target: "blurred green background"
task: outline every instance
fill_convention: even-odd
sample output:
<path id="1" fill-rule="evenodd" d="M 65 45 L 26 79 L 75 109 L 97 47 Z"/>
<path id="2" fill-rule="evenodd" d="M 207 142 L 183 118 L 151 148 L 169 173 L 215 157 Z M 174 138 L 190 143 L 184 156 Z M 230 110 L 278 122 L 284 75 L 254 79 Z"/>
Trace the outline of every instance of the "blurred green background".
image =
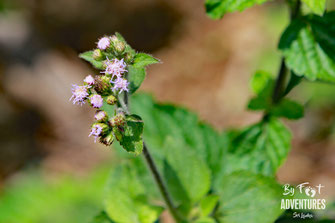
<path id="1" fill-rule="evenodd" d="M 280 34 L 288 23 L 288 12 L 283 1 L 274 1 L 249 9 L 242 13 L 229 14 L 219 21 L 213 21 L 206 16 L 202 0 L 183 1 L 179 0 L 57 0 L 0 0 L 0 223 L 60 223 L 87 222 L 101 209 L 104 186 L 111 168 L 118 160 L 111 149 L 95 144 L 92 139 L 87 137 L 93 114 L 91 108 L 74 106 L 69 102 L 71 83 L 80 83 L 83 77 L 95 71 L 77 57 L 78 53 L 94 48 L 97 38 L 119 31 L 135 49 L 151 53 L 164 62 L 149 68 L 147 78 L 141 90 L 150 93 L 159 101 L 166 101 L 189 108 L 197 113 L 201 119 L 211 124 L 219 130 L 232 127 L 241 127 L 259 120 L 260 114 L 246 111 L 246 104 L 251 95 L 249 89 L 249 79 L 256 70 L 271 71 L 275 76 L 279 66 L 280 54 L 276 49 Z M 326 186 L 324 196 L 329 200 L 335 200 L 335 149 L 334 139 L 335 115 L 335 89 L 333 85 L 320 83 L 314 84 L 305 82 L 290 94 L 306 106 L 305 118 L 297 122 L 287 122 L 294 134 L 293 148 L 287 161 L 279 171 L 278 178 L 281 183 L 300 183 L 305 181 Z M 334 8 L 334 1 L 329 1 L 329 8 Z"/>

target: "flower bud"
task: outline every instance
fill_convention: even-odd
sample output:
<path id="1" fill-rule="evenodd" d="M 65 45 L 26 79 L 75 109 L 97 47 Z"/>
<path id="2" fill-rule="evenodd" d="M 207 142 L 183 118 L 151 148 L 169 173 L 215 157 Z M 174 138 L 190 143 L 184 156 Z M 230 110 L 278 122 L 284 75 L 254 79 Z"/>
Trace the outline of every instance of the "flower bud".
<path id="1" fill-rule="evenodd" d="M 109 95 L 111 91 L 110 88 L 111 88 L 110 79 L 111 81 L 110 77 L 104 76 L 105 75 L 100 75 L 95 77 L 95 88 L 96 92 L 102 95 Z"/>
<path id="2" fill-rule="evenodd" d="M 117 101 L 116 97 L 112 95 L 111 95 L 107 97 L 106 100 L 107 104 L 111 105 L 115 105 Z"/>
<path id="3" fill-rule="evenodd" d="M 109 124 L 114 127 L 115 126 L 122 126 L 126 123 L 126 119 L 124 114 L 125 113 L 121 112 L 119 113 L 115 116 L 109 120 Z"/>
<path id="4" fill-rule="evenodd" d="M 134 50 L 130 49 L 129 50 L 125 50 L 127 51 L 124 56 L 124 58 L 125 62 L 129 64 L 130 63 L 132 63 L 136 53 Z"/>
<path id="5" fill-rule="evenodd" d="M 105 145 L 108 146 L 112 145 L 112 144 L 114 140 L 114 136 L 113 132 L 111 132 L 105 136 L 101 137 L 100 138 L 100 142 Z"/>
<path id="6" fill-rule="evenodd" d="M 124 51 L 126 47 L 126 43 L 122 40 L 120 40 L 117 36 L 113 35 L 110 39 L 114 47 L 115 52 L 119 54 L 122 54 Z"/>
<path id="7" fill-rule="evenodd" d="M 93 52 L 93 59 L 94 59 L 98 61 L 105 59 L 104 58 L 104 56 L 101 50 L 99 49 L 95 49 Z"/>
<path id="8" fill-rule="evenodd" d="M 106 122 L 108 120 L 108 116 L 106 112 L 104 111 L 97 111 L 94 117 L 97 122 Z"/>

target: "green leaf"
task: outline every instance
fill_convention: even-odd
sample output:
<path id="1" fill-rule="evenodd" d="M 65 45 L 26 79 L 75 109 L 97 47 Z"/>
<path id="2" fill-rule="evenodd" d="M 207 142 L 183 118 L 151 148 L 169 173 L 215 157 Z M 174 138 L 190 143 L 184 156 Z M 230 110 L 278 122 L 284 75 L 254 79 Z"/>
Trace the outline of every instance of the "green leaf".
<path id="1" fill-rule="evenodd" d="M 133 67 L 135 66 L 129 65 L 128 68 L 128 79 L 130 83 L 129 86 L 129 93 L 133 94 L 140 86 L 144 80 L 146 75 L 146 73 L 145 68 Z"/>
<path id="2" fill-rule="evenodd" d="M 274 104 L 272 100 L 273 89 L 275 84 L 273 79 L 269 73 L 263 72 L 258 71 L 252 78 L 251 83 L 251 87 L 253 91 L 258 95 L 251 99 L 248 104 L 248 109 L 253 110 L 265 110 L 266 113 L 272 115 L 272 116 L 283 117 L 290 119 L 298 119 L 304 116 L 304 110 L 303 106 L 296 102 L 289 99 L 283 98 L 279 102 Z M 294 86 L 294 84 L 299 83 L 300 78 L 295 78 L 292 73 L 292 77 L 286 90 L 286 91 L 290 91 Z"/>
<path id="3" fill-rule="evenodd" d="M 316 14 L 322 15 L 324 13 L 326 6 L 326 0 L 301 0 Z"/>
<path id="4" fill-rule="evenodd" d="M 270 110 L 270 114 L 274 116 L 280 117 L 284 117 L 290 119 L 299 119 L 303 117 L 304 115 L 304 107 L 300 104 L 294 101 L 287 99 L 284 98 Z"/>
<path id="5" fill-rule="evenodd" d="M 198 219 L 193 223 L 216 223 L 216 222 L 213 218 L 209 217 L 202 217 Z"/>
<path id="6" fill-rule="evenodd" d="M 149 196 L 151 193 L 144 184 L 141 183 L 140 176 L 137 175 L 136 170 L 133 166 L 126 165 L 122 165 L 114 169 L 110 179 L 106 193 L 105 207 L 105 211 L 111 219 L 119 223 L 152 223 L 156 221 L 160 215 L 164 208 L 157 206 L 151 205 L 149 200 L 150 198 Z"/>
<path id="7" fill-rule="evenodd" d="M 269 0 L 206 0 L 206 1 L 205 5 L 207 14 L 210 18 L 215 19 L 219 19 L 223 17 L 226 13 L 238 11 L 242 11 L 257 4 L 261 4 Z"/>
<path id="8" fill-rule="evenodd" d="M 211 176 L 210 171 L 206 164 L 195 152 L 195 151 L 185 145 L 181 142 L 176 142 L 172 137 L 168 137 L 164 144 L 165 144 L 164 150 L 166 159 L 165 161 L 164 172 L 165 179 L 167 180 L 168 187 L 174 199 L 184 205 L 193 204 L 199 201 L 209 191 L 210 187 Z"/>
<path id="9" fill-rule="evenodd" d="M 194 151 L 200 159 L 202 159 L 207 164 L 211 171 L 213 176 L 220 172 L 223 157 L 227 151 L 228 145 L 228 140 L 225 134 L 221 134 L 216 131 L 208 124 L 201 123 L 195 114 L 185 109 L 171 105 L 155 103 L 150 95 L 136 94 L 132 96 L 131 105 L 132 111 L 142 117 L 145 123 L 144 136 L 146 142 L 160 168 L 163 169 L 164 163 L 164 148 L 169 151 L 165 144 L 168 138 L 172 138 L 174 142 L 168 141 L 176 148 L 184 148 L 185 146 L 189 149 Z"/>
<path id="10" fill-rule="evenodd" d="M 93 221 L 90 222 L 92 223 L 113 223 L 115 222 L 111 220 L 106 213 L 106 212 L 103 211 L 97 215 L 93 220 Z"/>
<path id="11" fill-rule="evenodd" d="M 280 121 L 275 118 L 272 118 L 253 125 L 232 136 L 229 153 L 225 161 L 227 164 L 222 171 L 222 174 L 230 173 L 239 170 L 247 170 L 265 175 L 273 176 L 281 165 L 285 160 L 290 150 L 291 138 L 291 133 Z"/>
<path id="12" fill-rule="evenodd" d="M 140 86 L 144 80 L 146 75 L 145 67 L 151 64 L 154 64 L 159 62 L 160 61 L 151 56 L 147 54 L 143 53 L 137 53 L 134 59 L 134 61 L 133 65 L 129 65 L 128 68 L 128 79 L 130 83 L 129 86 L 129 90 L 132 95 Z"/>
<path id="13" fill-rule="evenodd" d="M 218 202 L 220 196 L 212 194 L 205 197 L 201 200 L 200 205 L 201 216 L 207 216 L 211 214 Z"/>
<path id="14" fill-rule="evenodd" d="M 285 58 L 285 62 L 288 67 L 293 70 L 296 75 L 305 77 L 311 81 L 320 80 L 330 82 L 335 82 L 335 64 L 334 60 L 335 50 L 335 44 L 334 27 L 335 13 L 327 13 L 324 17 L 314 16 L 306 16 L 293 21 L 288 27 L 280 39 L 279 48 L 282 51 Z"/>
<path id="15" fill-rule="evenodd" d="M 122 135 L 122 136 L 121 140 L 118 139 L 120 143 L 120 145 L 128 152 L 136 154 L 134 155 L 138 155 L 142 152 L 143 148 L 143 138 L 142 140 L 143 128 L 144 124 L 142 120 L 139 116 L 136 115 L 126 116 L 126 125 L 123 129 L 119 131 Z"/>
<path id="16" fill-rule="evenodd" d="M 265 89 L 269 82 L 273 81 L 272 75 L 267 72 L 261 71 L 257 71 L 253 76 L 250 82 L 251 90 L 252 88 L 253 93 L 258 94 L 259 94 Z"/>
<path id="17" fill-rule="evenodd" d="M 143 68 L 147 66 L 152 64 L 159 63 L 159 60 L 155 58 L 148 54 L 142 53 L 137 53 L 135 56 L 133 64 L 134 67 L 139 68 Z"/>
<path id="18" fill-rule="evenodd" d="M 274 222 L 282 212 L 280 208 L 280 203 L 282 196 L 282 187 L 272 178 L 257 175 L 247 171 L 233 173 L 224 177 L 220 183 L 217 189 L 220 195 L 220 206 L 216 216 L 219 220 L 219 222 L 240 223 L 265 223 Z"/>
<path id="19" fill-rule="evenodd" d="M 103 61 L 98 61 L 93 59 L 93 51 L 89 51 L 79 54 L 79 57 L 89 62 L 96 68 L 101 70 L 105 69 L 103 67 Z"/>

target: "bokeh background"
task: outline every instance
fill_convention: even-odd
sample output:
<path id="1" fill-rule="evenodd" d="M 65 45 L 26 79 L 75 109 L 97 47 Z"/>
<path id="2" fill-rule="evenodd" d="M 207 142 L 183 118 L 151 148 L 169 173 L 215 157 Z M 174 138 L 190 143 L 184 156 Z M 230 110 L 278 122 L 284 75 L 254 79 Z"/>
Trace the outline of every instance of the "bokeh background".
<path id="1" fill-rule="evenodd" d="M 11 223 L 86 222 L 100 209 L 103 187 L 108 175 L 108 166 L 115 161 L 111 150 L 94 142 L 88 135 L 94 111 L 87 106 L 74 106 L 69 101 L 72 83 L 80 83 L 84 77 L 92 72 L 91 67 L 76 56 L 81 52 L 94 48 L 96 40 L 105 34 L 120 32 L 134 49 L 150 53 L 162 60 L 162 64 L 151 66 L 148 70 L 148 75 L 140 91 L 151 93 L 159 102 L 169 102 L 186 107 L 196 112 L 201 119 L 211 124 L 219 130 L 244 126 L 258 121 L 262 114 L 246 111 L 246 104 L 251 95 L 249 88 L 249 79 L 256 70 L 266 70 L 276 75 L 281 57 L 276 48 L 280 34 L 288 23 L 288 11 L 283 1 L 274 1 L 247 10 L 242 13 L 227 14 L 222 20 L 214 21 L 206 17 L 203 0 L 184 1 L 177 0 L 0 0 L 0 223 Z M 325 185 L 324 196 L 330 201 L 335 199 L 335 86 L 320 83 L 314 84 L 305 82 L 289 95 L 306 105 L 305 119 L 286 123 L 294 133 L 293 147 L 287 160 L 278 173 L 279 182 L 295 184 L 306 182 Z M 329 8 L 334 8 L 334 1 L 329 1 Z"/>

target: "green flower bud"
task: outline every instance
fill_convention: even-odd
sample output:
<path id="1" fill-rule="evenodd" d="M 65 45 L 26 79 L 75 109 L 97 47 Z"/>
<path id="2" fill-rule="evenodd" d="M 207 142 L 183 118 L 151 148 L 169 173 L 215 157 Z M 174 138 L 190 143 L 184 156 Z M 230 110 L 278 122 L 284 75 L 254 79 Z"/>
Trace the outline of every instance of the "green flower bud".
<path id="1" fill-rule="evenodd" d="M 105 136 L 101 137 L 100 138 L 100 142 L 105 145 L 108 146 L 112 145 L 112 144 L 114 140 L 114 134 L 115 133 L 111 132 Z"/>
<path id="2" fill-rule="evenodd" d="M 117 36 L 113 35 L 110 39 L 114 48 L 115 52 L 119 54 L 122 54 L 126 48 L 126 43 L 122 40 L 120 40 Z"/>
<path id="3" fill-rule="evenodd" d="M 93 59 L 94 59 L 98 61 L 100 61 L 104 59 L 104 56 L 101 50 L 99 49 L 95 49 L 93 52 Z"/>
<path id="4" fill-rule="evenodd" d="M 117 126 L 117 127 L 122 126 L 124 126 L 126 122 L 126 118 L 124 114 L 124 113 L 121 112 L 119 113 L 115 116 L 109 120 L 109 124 L 114 127 Z"/>
<path id="5" fill-rule="evenodd" d="M 107 97 L 106 100 L 107 104 L 111 105 L 115 105 L 117 101 L 117 98 L 115 96 L 111 95 Z"/>
<path id="6" fill-rule="evenodd" d="M 109 95 L 111 92 L 111 86 L 110 82 L 111 78 L 104 75 L 100 75 L 95 77 L 95 84 L 94 88 L 96 91 L 98 93 L 102 95 Z"/>

